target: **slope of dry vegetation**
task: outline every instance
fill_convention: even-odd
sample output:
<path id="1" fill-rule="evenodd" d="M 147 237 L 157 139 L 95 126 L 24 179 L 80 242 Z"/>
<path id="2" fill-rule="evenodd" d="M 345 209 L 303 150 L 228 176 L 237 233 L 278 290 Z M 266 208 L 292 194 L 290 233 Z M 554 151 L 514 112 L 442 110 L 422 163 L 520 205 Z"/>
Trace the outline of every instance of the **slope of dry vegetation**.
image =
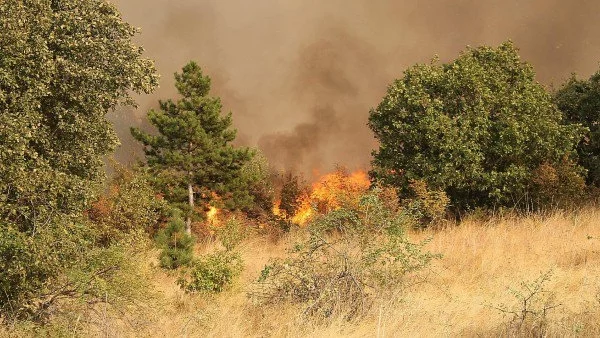
<path id="1" fill-rule="evenodd" d="M 315 336 L 482 336 L 516 334 L 528 336 L 545 333 L 551 336 L 599 336 L 600 330 L 600 208 L 591 207 L 574 212 L 556 212 L 545 216 L 535 215 L 527 217 L 498 217 L 485 220 L 470 218 L 457 225 L 449 225 L 442 229 L 409 233 L 413 241 L 431 237 L 427 250 L 444 255 L 402 289 L 395 290 L 396 298 L 377 299 L 375 305 L 366 315 L 350 321 L 335 317 L 328 325 L 319 325 L 299 314 L 299 309 L 291 305 L 261 307 L 251 304 L 246 294 L 270 258 L 285 256 L 287 248 L 303 233 L 301 229 L 275 243 L 256 235 L 243 242 L 240 248 L 245 265 L 243 274 L 230 289 L 216 296 L 188 295 L 175 284 L 177 276 L 169 275 L 157 267 L 156 259 L 150 259 L 155 298 L 126 316 L 99 310 L 97 321 L 85 325 L 84 335 L 107 336 L 191 337 L 196 336 L 229 337 L 240 336 L 290 336 L 294 337 Z M 529 298 L 525 320 L 514 317 L 523 315 L 523 304 L 515 292 Z M 197 249 L 202 252 L 214 250 L 218 245 L 213 242 L 199 244 Z M 64 332 L 73 331 L 75 323 L 64 323 Z M 523 282 L 533 287 L 530 293 Z M 23 334 L 22 328 L 18 328 L 18 335 Z"/>

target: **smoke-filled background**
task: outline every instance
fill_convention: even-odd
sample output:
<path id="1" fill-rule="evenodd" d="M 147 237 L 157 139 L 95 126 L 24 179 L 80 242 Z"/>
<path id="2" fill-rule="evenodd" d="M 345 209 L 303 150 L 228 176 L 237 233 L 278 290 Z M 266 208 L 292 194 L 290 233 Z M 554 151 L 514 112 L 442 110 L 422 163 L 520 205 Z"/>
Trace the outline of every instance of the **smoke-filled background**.
<path id="1" fill-rule="evenodd" d="M 385 94 L 386 87 L 410 65 L 429 61 L 436 54 L 444 61 L 453 59 L 468 45 L 497 45 L 510 38 L 520 47 L 523 58 L 533 64 L 542 83 L 558 85 L 573 72 L 586 77 L 599 68 L 600 55 L 600 0 L 524 0 L 414 0 L 410 1 L 392 0 L 113 0 L 121 10 L 125 19 L 143 30 L 137 41 L 145 47 L 147 57 L 155 59 L 161 78 L 161 87 L 154 94 L 138 98 L 139 109 L 116 112 L 113 117 L 123 143 L 117 157 L 125 162 L 141 152 L 129 135 L 129 126 L 146 126 L 145 112 L 157 105 L 157 99 L 175 97 L 173 74 L 190 60 L 196 60 L 213 80 L 213 94 L 221 97 L 226 111 L 232 111 L 240 144 L 258 146 L 275 166 L 307 173 L 328 171 L 338 163 L 352 169 L 367 168 L 371 151 L 376 145 L 371 132 L 366 125 L 369 109 L 375 107 Z"/>

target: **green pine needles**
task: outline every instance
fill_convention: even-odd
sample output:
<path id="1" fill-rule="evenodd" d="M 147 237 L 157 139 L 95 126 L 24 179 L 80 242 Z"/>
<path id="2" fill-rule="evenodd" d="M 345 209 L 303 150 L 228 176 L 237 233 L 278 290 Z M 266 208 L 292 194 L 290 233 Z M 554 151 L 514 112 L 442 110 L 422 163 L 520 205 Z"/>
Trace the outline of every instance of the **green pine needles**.
<path id="1" fill-rule="evenodd" d="M 175 74 L 176 86 L 182 97 L 176 102 L 172 100 L 160 101 L 160 110 L 153 110 L 148 113 L 148 119 L 159 133 L 155 135 L 133 128 L 131 132 L 134 138 L 141 142 L 144 146 L 147 163 L 156 176 L 155 182 L 164 195 L 165 199 L 181 210 L 185 212 L 187 220 L 187 232 L 191 232 L 191 223 L 194 218 L 202 217 L 209 204 L 218 204 L 229 209 L 240 208 L 252 201 L 242 171 L 243 166 L 255 155 L 249 148 L 236 148 L 231 144 L 236 136 L 236 130 L 231 128 L 232 120 L 231 113 L 221 116 L 222 105 L 220 99 L 208 96 L 210 88 L 210 78 L 204 75 L 200 67 L 195 62 L 191 62 L 183 68 L 182 73 Z"/>

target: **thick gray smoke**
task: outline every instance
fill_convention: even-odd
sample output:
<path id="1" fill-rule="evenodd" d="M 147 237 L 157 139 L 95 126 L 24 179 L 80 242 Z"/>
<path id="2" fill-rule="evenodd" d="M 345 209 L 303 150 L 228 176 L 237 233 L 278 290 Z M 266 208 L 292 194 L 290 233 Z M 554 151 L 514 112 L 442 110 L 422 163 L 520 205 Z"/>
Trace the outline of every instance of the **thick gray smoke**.
<path id="1" fill-rule="evenodd" d="M 213 93 L 221 97 L 227 110 L 232 110 L 240 143 L 260 147 L 274 165 L 309 173 L 314 170 L 327 171 L 339 163 L 351 169 L 368 166 L 370 152 L 376 145 L 366 124 L 369 109 L 376 106 L 385 93 L 386 86 L 407 67 L 415 63 L 428 62 L 436 53 L 443 60 L 453 59 L 467 45 L 496 45 L 510 38 L 520 47 L 523 58 L 534 65 L 540 81 L 546 84 L 559 83 L 573 72 L 586 76 L 598 69 L 600 55 L 600 1 L 522 0 L 491 1 L 477 0 L 402 1 L 392 0 L 117 0 L 117 4 L 127 21 L 143 30 L 138 40 L 146 49 L 147 55 L 155 60 L 162 76 L 160 89 L 153 95 L 139 98 L 140 107 L 137 111 L 117 112 L 113 117 L 124 144 L 117 157 L 126 161 L 138 150 L 128 134 L 128 126 L 144 125 L 145 112 L 156 105 L 157 99 L 174 97 L 173 74 L 190 60 L 196 60 L 213 79 Z"/>

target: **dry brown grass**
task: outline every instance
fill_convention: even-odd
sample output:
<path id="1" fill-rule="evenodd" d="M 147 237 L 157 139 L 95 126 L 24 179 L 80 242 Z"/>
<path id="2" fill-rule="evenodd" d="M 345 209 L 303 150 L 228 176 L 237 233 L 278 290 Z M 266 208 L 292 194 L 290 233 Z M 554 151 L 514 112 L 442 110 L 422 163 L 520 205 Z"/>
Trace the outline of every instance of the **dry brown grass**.
<path id="1" fill-rule="evenodd" d="M 96 326 L 86 333 L 90 335 L 128 337 L 324 337 L 347 336 L 355 337 L 432 336 L 506 336 L 507 325 L 512 318 L 492 307 L 501 304 L 518 307 L 508 288 L 517 288 L 521 281 L 535 280 L 542 273 L 552 270 L 553 274 L 546 287 L 562 305 L 549 311 L 547 327 L 549 336 L 600 336 L 600 217 L 600 208 L 588 208 L 577 212 L 569 213 L 558 212 L 548 216 L 506 217 L 483 221 L 473 219 L 442 229 L 410 233 L 413 240 L 433 237 L 427 247 L 430 251 L 443 254 L 443 258 L 435 262 L 423 275 L 427 280 L 404 290 L 398 290 L 399 298 L 382 298 L 367 316 L 353 322 L 335 320 L 328 326 L 316 326 L 298 316 L 297 311 L 293 306 L 281 306 L 262 308 L 250 304 L 245 293 L 270 258 L 284 256 L 287 248 L 296 235 L 287 236 L 278 245 L 259 237 L 245 241 L 241 248 L 246 267 L 239 281 L 229 290 L 219 295 L 211 297 L 184 294 L 175 284 L 176 276 L 170 276 L 156 267 L 154 284 L 160 295 L 160 303 L 149 305 L 150 310 L 139 316 L 132 315 L 128 323 L 122 320 L 109 320 L 100 327 Z"/>

